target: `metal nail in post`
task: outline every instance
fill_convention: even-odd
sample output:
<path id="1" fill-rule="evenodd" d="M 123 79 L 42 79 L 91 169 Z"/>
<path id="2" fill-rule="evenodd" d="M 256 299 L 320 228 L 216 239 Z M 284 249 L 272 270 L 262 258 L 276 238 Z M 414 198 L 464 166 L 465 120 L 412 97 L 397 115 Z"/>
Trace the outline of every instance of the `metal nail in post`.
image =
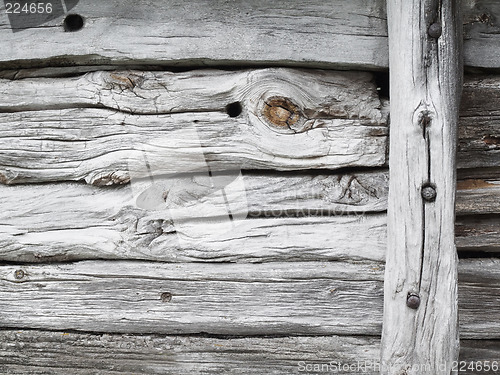
<path id="1" fill-rule="evenodd" d="M 408 307 L 412 309 L 416 309 L 419 307 L 420 303 L 420 298 L 418 294 L 414 293 L 409 293 L 407 299 L 406 303 Z"/>
<path id="2" fill-rule="evenodd" d="M 440 37 L 442 33 L 442 27 L 440 23 L 436 22 L 434 23 L 433 23 L 429 26 L 428 31 L 429 36 L 436 39 Z"/>
<path id="3" fill-rule="evenodd" d="M 427 184 L 423 186 L 421 191 L 421 195 L 424 200 L 428 202 L 432 202 L 436 199 L 437 193 L 435 188 L 429 184 Z"/>

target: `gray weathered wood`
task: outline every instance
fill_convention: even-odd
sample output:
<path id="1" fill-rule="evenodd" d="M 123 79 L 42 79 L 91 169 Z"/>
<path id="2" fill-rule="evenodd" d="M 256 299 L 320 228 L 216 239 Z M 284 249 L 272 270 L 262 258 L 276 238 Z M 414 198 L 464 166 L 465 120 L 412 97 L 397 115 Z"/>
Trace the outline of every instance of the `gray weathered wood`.
<path id="1" fill-rule="evenodd" d="M 87 107 L 107 108 L 135 114 L 161 114 L 185 112 L 224 111 L 227 104 L 240 101 L 251 111 L 256 109 L 260 101 L 277 96 L 288 98 L 302 109 L 305 117 L 316 118 L 360 118 L 368 123 L 379 124 L 382 119 L 381 107 L 372 73 L 332 71 L 309 69 L 266 68 L 260 69 L 231 71 L 206 69 L 183 72 L 153 71 L 95 71 L 76 77 L 42 78 L 7 80 L 0 80 L 0 90 L 3 98 L 0 109 L 7 112 L 29 110 L 65 109 Z M 44 91 L 48 95 L 38 95 Z"/>
<path id="2" fill-rule="evenodd" d="M 43 79 L 22 83 L 19 92 L 10 88 L 18 82 L 3 81 L 1 92 L 14 92 L 4 110 L 16 110 L 12 107 L 18 101 L 18 109 L 65 108 L 0 114 L 0 182 L 13 183 L 85 179 L 89 183 L 99 185 L 128 182 L 131 168 L 135 177 L 147 176 L 142 154 L 147 153 L 152 174 L 166 174 L 190 172 L 209 168 L 213 171 L 224 169 L 271 169 L 286 170 L 364 166 L 379 166 L 385 163 L 387 134 L 386 119 L 371 75 L 362 73 L 344 73 L 320 71 L 308 72 L 285 69 L 268 69 L 232 73 L 217 71 L 192 72 L 183 74 L 153 73 L 94 73 L 81 78 L 58 81 Z M 225 113 L 225 106 L 234 102 L 241 102 L 243 113 L 233 118 Z M 52 95 L 36 96 L 36 90 L 53 87 Z M 80 108 L 89 106 L 109 106 L 109 108 Z M 69 94 L 76 91 L 82 93 L 71 98 Z M 136 112 L 149 114 L 135 116 Z"/>
<path id="3" fill-rule="evenodd" d="M 183 73 L 128 71 L 103 71 L 93 72 L 80 77 L 49 79 L 0 80 L 0 90 L 3 99 L 0 105 L 0 110 L 10 112 L 14 111 L 93 107 L 103 107 L 128 112 L 149 114 L 177 112 L 224 111 L 227 104 L 255 96 L 255 92 L 268 90 L 272 86 L 282 86 L 283 90 L 295 93 L 310 87 L 309 82 L 314 81 L 316 87 L 307 91 L 308 102 L 305 116 L 322 117 L 326 114 L 349 118 L 360 117 L 378 122 L 386 117 L 386 104 L 379 102 L 369 75 L 313 71 L 296 71 L 284 69 L 266 69 L 230 73 L 225 71 L 207 70 Z M 496 76 L 470 76 L 466 81 L 462 98 L 457 162 L 460 178 L 500 178 L 500 160 L 498 144 L 500 137 L 500 121 L 497 116 L 500 103 L 500 79 Z M 107 183 L 114 180 L 110 178 L 96 179 L 96 183 Z M 3 121 L 12 121 L 16 115 L 8 114 Z M 39 95 L 39 91 L 50 92 L 50 95 Z M 7 173 L 6 181 L 16 175 Z M 123 181 L 115 175 L 115 182 Z M 40 74 L 46 74 L 42 68 Z M 339 99 L 330 100 L 324 97 Z"/>
<path id="4" fill-rule="evenodd" d="M 381 335 L 384 269 L 380 262 L 298 262 L 247 264 L 154 263 L 126 261 L 87 261 L 68 264 L 26 265 L 6 265 L 0 267 L 0 303 L 2 307 L 0 326 L 14 329 L 31 328 L 101 332 L 182 334 L 204 332 L 214 334 L 239 335 L 319 335 L 324 334 Z M 460 265 L 460 286 L 459 290 L 461 337 L 475 339 L 500 339 L 500 296 L 496 287 L 500 283 L 499 259 L 473 260 L 463 259 Z"/>
<path id="5" fill-rule="evenodd" d="M 230 2 L 208 3 L 201 0 L 186 2 L 178 0 L 168 2 L 143 0 L 128 4 L 115 0 L 96 3 L 80 2 L 70 12 L 83 15 L 85 22 L 84 29 L 75 33 L 64 32 L 62 16 L 39 27 L 15 33 L 11 33 L 4 5 L 0 5 L 0 27 L 3 37 L 3 47 L 0 53 L 0 67 L 7 68 L 62 65 L 131 64 L 174 65 L 190 66 L 263 64 L 337 68 L 341 67 L 371 69 L 388 68 L 387 30 L 384 0 L 321 1 L 317 0 L 298 1 L 248 2 L 240 0 Z M 500 67 L 499 43 L 500 33 L 495 21 L 500 12 L 497 2 L 493 0 L 464 0 L 465 22 L 465 61 L 467 65 L 477 67 Z"/>
<path id="6" fill-rule="evenodd" d="M 225 189 L 227 199 L 232 202 L 230 212 L 237 220 L 234 227 L 226 227 L 223 220 L 219 220 L 221 232 L 209 232 L 219 227 L 211 221 L 226 207 L 226 201 L 213 194 L 197 176 L 186 176 L 175 179 L 178 195 L 169 192 L 170 199 L 163 207 L 187 208 L 192 220 L 191 224 L 174 222 L 168 210 L 144 210 L 137 205 L 129 185 L 104 188 L 75 183 L 0 186 L 0 237 L 3 246 L 0 250 L 0 260 L 33 262 L 96 259 L 137 259 L 167 261 L 265 261 L 345 259 L 361 259 L 384 260 L 386 243 L 386 216 L 388 175 L 386 171 L 349 174 L 290 174 L 245 172 L 235 190 Z M 457 245 L 459 250 L 499 252 L 500 248 L 500 228 L 498 216 L 484 214 L 499 213 L 497 183 L 493 181 L 484 189 L 476 190 L 467 188 L 480 186 L 477 181 L 461 181 L 457 196 Z M 184 233 L 180 242 L 176 229 Z M 482 214 L 478 217 L 464 216 L 471 213 Z"/>
<path id="7" fill-rule="evenodd" d="M 500 167 L 500 79 L 498 75 L 487 76 L 483 75 L 469 77 L 465 80 L 460 109 L 459 143 L 457 153 L 457 167 L 466 169 L 489 168 L 489 174 L 496 171 L 492 176 L 498 178 Z M 488 177 L 483 174 L 472 178 Z"/>
<path id="8" fill-rule="evenodd" d="M 313 373 L 305 370 L 307 366 L 335 363 L 349 364 L 366 363 L 378 364 L 379 346 L 379 338 L 360 336 L 356 337 L 342 336 L 296 337 L 262 338 L 258 337 L 234 338 L 207 338 L 203 337 L 135 335 L 90 334 L 55 332 L 7 330 L 0 332 L 0 369 L 4 375 L 41 374 L 67 374 L 70 368 L 71 374 L 94 374 L 98 373 L 139 375 L 164 374 L 186 375 L 197 374 L 265 374 L 286 375 L 298 373 Z M 341 374 L 359 374 L 356 368 L 354 371 L 342 371 Z M 362 373 L 376 375 L 375 370 Z"/>
<path id="9" fill-rule="evenodd" d="M 500 252 L 500 215 L 483 215 L 479 216 L 457 217 L 455 228 L 456 236 L 456 243 L 458 248 L 463 251 L 488 252 L 492 252 L 496 253 Z"/>
<path id="10" fill-rule="evenodd" d="M 464 22 L 464 60 L 466 65 L 485 68 L 498 68 L 500 60 L 499 43 L 500 45 L 500 28 L 497 21 L 500 16 L 500 4 L 495 0 L 462 0 L 464 15 L 463 24 Z"/>
<path id="11" fill-rule="evenodd" d="M 452 371 L 452 363 L 458 359 L 457 256 L 454 240 L 454 218 L 456 169 L 455 162 L 459 104 L 462 84 L 461 20 L 458 1 L 387 0 L 388 11 L 391 111 L 388 214 L 387 255 L 384 294 L 384 325 L 382 337 L 382 361 L 388 366 L 382 369 L 382 374 L 449 375 Z M 438 196 L 430 202 L 423 199 L 422 193 L 426 184 L 432 184 Z M 428 29 L 435 21 L 442 25 L 442 34 L 437 40 L 428 34 Z M 419 295 L 420 305 L 413 309 L 406 305 L 411 293 Z M 424 370 L 422 364 L 430 366 Z"/>
<path id="12" fill-rule="evenodd" d="M 178 264 L 168 263 L 121 262 L 98 261 L 35 266 L 0 266 L 0 303 L 2 307 L 0 326 L 105 332 L 185 334 L 205 332 L 213 334 L 244 335 L 346 334 L 379 335 L 382 316 L 382 287 L 383 267 L 380 263 L 354 264 L 339 262 L 303 262 L 247 264 L 216 263 L 211 265 L 192 263 Z"/>
<path id="13" fill-rule="evenodd" d="M 344 374 L 359 374 L 363 369 L 363 374 L 376 375 L 379 371 L 372 371 L 379 362 L 380 343 L 378 337 L 356 336 L 311 336 L 264 338 L 259 337 L 231 338 L 192 337 L 180 336 L 99 334 L 27 330 L 2 330 L 0 334 L 0 369 L 4 375 L 42 374 L 47 375 L 66 375 L 69 371 L 76 375 L 87 375 L 99 373 L 128 375 L 175 374 L 180 375 L 203 374 L 258 374 L 287 375 L 297 373 L 311 373 L 312 371 L 299 371 L 299 367 L 327 364 L 338 364 L 355 365 L 359 363 L 367 366 L 340 372 Z M 461 344 L 460 360 L 469 362 L 490 361 L 500 358 L 500 350 L 497 342 L 493 341 L 464 340 Z M 478 370 L 467 374 L 485 374 Z"/>
<path id="14" fill-rule="evenodd" d="M 500 214 L 500 181 L 476 179 L 469 179 L 467 180 L 458 181 L 457 186 L 457 192 L 456 209 L 458 214 L 462 215 L 485 214 Z"/>
<path id="15" fill-rule="evenodd" d="M 252 64 L 334 67 L 351 67 L 378 68 L 387 66 L 387 48 L 385 12 L 385 2 L 378 0 L 356 0 L 350 1 L 334 0 L 328 3 L 318 0 L 310 0 L 303 2 L 293 2 L 281 0 L 270 3 L 266 1 L 249 2 L 240 0 L 230 2 L 180 1 L 142 0 L 129 4 L 116 0 L 96 3 L 81 2 L 70 12 L 81 14 L 85 19 L 85 26 L 81 31 L 72 33 L 64 32 L 62 25 L 62 16 L 39 27 L 15 33 L 10 31 L 4 4 L 0 6 L 0 29 L 4 37 L 0 60 L 1 67 L 30 67 L 50 62 L 50 65 L 115 64 L 137 63 L 142 64 L 196 66 L 212 64 L 223 65 L 245 65 Z M 36 44 L 31 43 L 35 38 L 41 42 Z"/>
<path id="16" fill-rule="evenodd" d="M 193 179 L 187 177 L 176 180 L 180 192 L 179 199 L 173 199 L 176 208 L 188 207 L 195 216 L 190 222 L 175 222 L 168 210 L 147 210 L 137 207 L 129 185 L 113 188 L 103 188 L 74 183 L 30 185 L 0 186 L 0 236 L 1 240 L 0 259 L 12 261 L 35 261 L 89 259 L 143 259 L 167 261 L 254 261 L 328 259 L 369 259 L 383 261 L 385 256 L 385 214 L 363 214 L 384 210 L 386 205 L 387 173 L 361 173 L 352 175 L 262 175 L 248 174 L 243 177 L 245 199 L 241 200 L 239 191 L 227 191 L 226 197 L 231 203 L 232 213 L 236 220 L 231 224 L 223 220 L 214 220 L 213 216 L 226 204 L 210 195 Z M 355 213 L 351 216 L 340 216 L 346 213 Z"/>

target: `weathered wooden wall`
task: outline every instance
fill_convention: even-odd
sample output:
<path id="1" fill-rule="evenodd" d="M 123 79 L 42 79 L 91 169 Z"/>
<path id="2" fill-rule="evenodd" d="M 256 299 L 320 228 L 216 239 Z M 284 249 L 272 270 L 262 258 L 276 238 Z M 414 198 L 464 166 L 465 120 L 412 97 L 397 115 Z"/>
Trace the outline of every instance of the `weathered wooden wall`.
<path id="1" fill-rule="evenodd" d="M 385 70 L 388 63 L 385 0 L 336 1 L 326 2 L 218 2 L 138 1 L 132 11 L 120 2 L 81 2 L 72 10 L 85 18 L 85 28 L 75 33 L 63 33 L 60 18 L 42 27 L 12 34 L 0 4 L 0 95 L 0 372 L 7 374 L 177 374 L 206 373 L 271 374 L 314 373 L 298 370 L 301 364 L 374 362 L 379 360 L 387 225 L 389 99 L 384 96 L 384 74 L 315 69 Z M 500 35 L 496 21 L 500 8 L 496 1 L 464 1 L 465 65 L 476 74 L 466 76 L 459 123 L 456 241 L 459 255 L 459 303 L 462 361 L 500 360 L 499 262 L 500 244 L 500 78 L 479 69 L 500 67 Z M 189 208 L 200 201 L 212 206 L 179 229 L 168 212 L 138 209 L 130 182 L 131 151 L 153 143 L 163 139 L 161 158 L 153 161 L 161 172 L 190 172 L 173 178 L 178 191 L 165 205 Z M 233 230 L 209 233 L 220 224 L 214 217 L 226 206 L 208 193 L 212 189 L 200 175 L 207 163 L 211 171 L 242 171 L 241 184 L 228 192 L 228 199 L 239 202 L 231 212 L 246 219 L 236 221 Z M 172 180 L 163 182 L 163 193 L 172 187 Z M 198 138 L 185 138 L 193 128 Z M 247 204 L 238 200 L 244 192 Z"/>
<path id="2" fill-rule="evenodd" d="M 353 69 L 382 69 L 388 67 L 388 44 L 385 0 L 331 0 L 327 2 L 319 0 L 295 1 L 238 1 L 210 3 L 200 0 L 189 1 L 173 0 L 166 2 L 159 0 L 148 1 L 142 0 L 129 4 L 115 0 L 106 2 L 81 1 L 71 11 L 84 17 L 86 25 L 79 33 L 65 33 L 61 19 L 56 19 L 39 27 L 12 34 L 2 3 L 0 7 L 0 30 L 3 36 L 3 47 L 0 53 L 0 68 L 30 68 L 34 66 L 109 65 L 175 65 L 183 68 L 203 65 L 232 66 L 259 65 L 302 66 Z M 464 42 L 465 64 L 470 67 L 500 68 L 500 30 L 497 21 L 500 14 L 500 6 L 496 0 L 463 0 L 465 38 Z M 45 42 L 33 44 L 34 39 Z"/>

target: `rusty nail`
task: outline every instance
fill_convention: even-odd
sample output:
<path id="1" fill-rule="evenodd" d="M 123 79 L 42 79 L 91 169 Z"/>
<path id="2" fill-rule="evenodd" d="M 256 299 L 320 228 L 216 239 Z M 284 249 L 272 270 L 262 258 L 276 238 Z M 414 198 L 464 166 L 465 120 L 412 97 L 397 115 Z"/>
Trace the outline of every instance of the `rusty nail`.
<path id="1" fill-rule="evenodd" d="M 436 23 L 433 23 L 429 26 L 428 31 L 429 36 L 436 39 L 440 37 L 442 33 L 442 27 L 440 23 L 434 22 Z"/>
<path id="2" fill-rule="evenodd" d="M 172 299 L 172 294 L 168 292 L 165 292 L 161 294 L 160 298 L 162 302 L 170 302 Z"/>
<path id="3" fill-rule="evenodd" d="M 15 279 L 19 280 L 24 278 L 25 274 L 25 272 L 23 270 L 19 269 L 20 270 L 16 270 L 14 274 Z"/>
<path id="4" fill-rule="evenodd" d="M 433 202 L 435 199 L 437 194 L 436 189 L 432 186 L 428 184 L 423 186 L 421 191 L 421 195 L 424 200 L 428 202 Z"/>
<path id="5" fill-rule="evenodd" d="M 419 307 L 420 303 L 420 298 L 418 294 L 416 293 L 409 293 L 407 299 L 406 303 L 409 308 L 416 309 Z"/>

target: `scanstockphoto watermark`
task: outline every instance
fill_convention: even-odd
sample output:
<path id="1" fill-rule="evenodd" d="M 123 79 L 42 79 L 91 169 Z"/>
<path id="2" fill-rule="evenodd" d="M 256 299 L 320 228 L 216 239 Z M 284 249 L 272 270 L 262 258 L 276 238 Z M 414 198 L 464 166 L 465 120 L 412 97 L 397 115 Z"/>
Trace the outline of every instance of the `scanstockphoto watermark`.
<path id="1" fill-rule="evenodd" d="M 315 374 L 326 373 L 348 374 L 357 373 L 378 373 L 382 371 L 385 373 L 391 373 L 401 369 L 401 366 L 396 367 L 374 360 L 368 360 L 364 361 L 358 361 L 351 363 L 344 363 L 340 361 L 333 361 L 326 363 L 313 363 L 304 361 L 298 362 L 298 369 L 299 373 Z M 500 361 L 492 360 L 494 361 L 487 360 L 483 361 L 454 361 L 451 363 L 441 364 L 437 370 L 441 372 L 459 373 L 473 371 L 481 373 L 492 373 L 496 374 L 500 368 Z M 426 373 L 431 374 L 433 371 L 430 364 L 414 364 L 403 367 L 409 373 Z"/>
<path id="2" fill-rule="evenodd" d="M 43 1 L 25 0 L 3 0 L 4 6 L 3 12 L 7 14 L 12 32 L 18 32 L 33 28 L 39 27 L 49 22 L 67 14 L 78 4 L 79 0 L 47 0 Z"/>
<path id="3" fill-rule="evenodd" d="M 326 363 L 313 363 L 302 361 L 298 363 L 298 371 L 304 373 L 334 373 L 338 374 L 363 373 L 377 373 L 383 371 L 391 372 L 391 367 L 378 361 L 370 360 L 364 361 L 356 361 L 352 363 L 345 363 L 338 361 L 333 361 Z M 428 364 L 418 365 L 409 366 L 405 369 L 420 373 L 431 373 L 431 366 Z M 442 369 L 445 370 L 446 366 Z"/>

